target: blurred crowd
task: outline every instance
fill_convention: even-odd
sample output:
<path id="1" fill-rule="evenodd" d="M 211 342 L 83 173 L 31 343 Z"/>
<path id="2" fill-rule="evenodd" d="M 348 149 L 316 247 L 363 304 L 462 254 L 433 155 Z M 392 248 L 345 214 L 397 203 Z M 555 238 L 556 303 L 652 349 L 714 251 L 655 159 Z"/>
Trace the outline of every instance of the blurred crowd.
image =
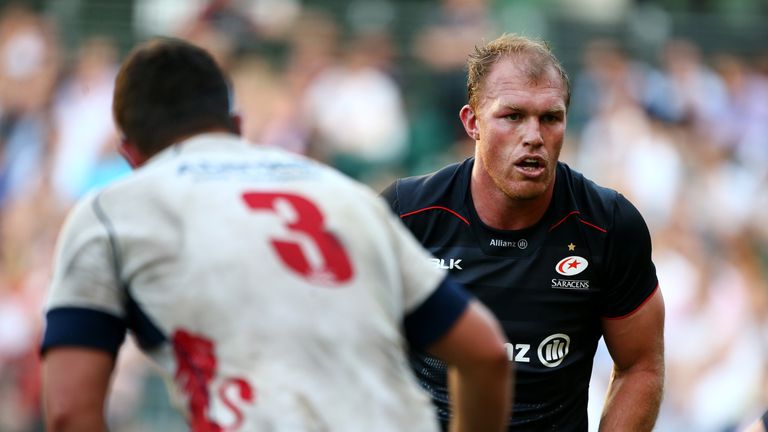
<path id="1" fill-rule="evenodd" d="M 667 385 L 657 431 L 730 431 L 756 416 L 768 402 L 768 223 L 768 45 L 763 55 L 743 56 L 731 52 L 705 53 L 693 40 L 669 39 L 660 47 L 655 61 L 640 61 L 615 39 L 601 37 L 584 45 L 579 66 L 569 70 L 574 88 L 563 160 L 599 183 L 621 190 L 642 212 L 653 236 L 654 258 L 666 303 Z M 290 1 L 239 2 L 215 0 L 189 2 L 191 12 L 167 20 L 144 21 L 138 37 L 161 33 L 183 37 L 210 50 L 232 76 L 234 108 L 243 116 L 243 135 L 254 142 L 279 146 L 326 162 L 379 190 L 397 176 L 423 173 L 472 154 L 473 144 L 464 134 L 457 114 L 465 99 L 465 60 L 477 41 L 516 29 L 500 28 L 488 0 L 442 0 L 427 9 L 412 37 L 404 38 L 391 30 L 396 17 L 388 2 L 370 2 L 346 12 L 352 25 L 341 26 L 337 16 Z M 38 343 L 55 236 L 69 207 L 82 195 L 130 172 L 116 152 L 119 137 L 111 120 L 111 95 L 121 50 L 110 35 L 88 36 L 73 49 L 61 45 L 59 35 L 67 30 L 47 14 L 19 6 L 0 8 L 0 431 L 40 431 Z M 169 413 L 151 373 L 136 350 L 126 349 L 121 356 L 109 410 L 115 431 L 170 430 L 183 424 Z M 602 348 L 596 359 L 590 410 L 598 413 L 612 363 Z M 138 16 L 164 17 L 163 1 L 136 1 Z"/>

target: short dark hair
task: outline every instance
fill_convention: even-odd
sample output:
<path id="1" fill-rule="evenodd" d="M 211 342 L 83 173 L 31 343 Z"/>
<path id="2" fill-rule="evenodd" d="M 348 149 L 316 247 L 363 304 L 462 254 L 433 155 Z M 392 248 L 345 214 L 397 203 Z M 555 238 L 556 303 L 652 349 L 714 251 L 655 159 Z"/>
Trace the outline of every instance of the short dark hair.
<path id="1" fill-rule="evenodd" d="M 479 102 L 478 97 L 486 77 L 492 66 L 502 58 L 513 57 L 532 81 L 540 79 L 552 68 L 562 81 L 564 93 L 565 107 L 569 107 L 571 91 L 569 78 L 562 65 L 552 52 L 548 44 L 544 41 L 513 34 L 504 34 L 496 39 L 476 48 L 474 53 L 470 54 L 467 63 L 468 74 L 467 87 L 469 105 L 476 109 Z"/>
<path id="2" fill-rule="evenodd" d="M 154 38 L 136 47 L 122 64 L 117 76 L 112 109 L 116 124 L 121 129 L 125 139 L 132 141 L 144 155 L 151 156 L 172 144 L 180 138 L 213 129 L 234 130 L 230 110 L 230 90 L 227 78 L 211 56 L 203 49 L 181 40 L 172 38 Z"/>

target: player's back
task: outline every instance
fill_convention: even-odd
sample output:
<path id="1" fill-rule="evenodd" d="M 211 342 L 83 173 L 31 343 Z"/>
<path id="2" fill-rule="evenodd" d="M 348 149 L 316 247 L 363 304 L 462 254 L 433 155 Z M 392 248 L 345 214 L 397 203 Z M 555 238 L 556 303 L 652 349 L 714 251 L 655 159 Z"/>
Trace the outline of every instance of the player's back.
<path id="1" fill-rule="evenodd" d="M 243 430 L 312 430 L 355 431 L 432 430 L 434 421 L 429 402 L 416 385 L 403 354 L 404 341 L 400 331 L 403 315 L 418 299 L 403 290 L 402 269 L 388 208 L 371 192 L 331 170 L 305 158 L 253 146 L 227 135 L 204 135 L 164 151 L 131 178 L 105 190 L 93 202 L 116 248 L 114 259 L 125 290 L 135 332 L 148 351 L 174 379 L 194 428 L 241 426 Z"/>

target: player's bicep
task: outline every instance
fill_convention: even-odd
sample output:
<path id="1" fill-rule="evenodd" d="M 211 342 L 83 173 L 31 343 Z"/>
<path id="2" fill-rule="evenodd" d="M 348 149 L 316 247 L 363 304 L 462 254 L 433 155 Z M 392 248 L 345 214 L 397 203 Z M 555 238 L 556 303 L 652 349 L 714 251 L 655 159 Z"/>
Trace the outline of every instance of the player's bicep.
<path id="1" fill-rule="evenodd" d="M 665 309 L 661 291 L 657 289 L 646 302 L 630 315 L 620 318 L 603 318 L 602 323 L 604 340 L 618 370 L 624 370 L 636 367 L 651 369 L 663 368 L 664 342 L 664 321 Z"/>
<path id="2" fill-rule="evenodd" d="M 114 356 L 104 351 L 70 347 L 58 347 L 47 352 L 42 362 L 43 404 L 46 422 L 50 430 L 102 430 L 105 426 L 103 417 L 105 401 L 114 364 Z"/>
<path id="3" fill-rule="evenodd" d="M 633 312 L 649 299 L 658 285 L 655 267 L 651 258 L 652 247 L 650 234 L 647 226 L 639 211 L 627 200 L 619 195 L 616 206 L 614 217 L 615 221 L 610 233 L 609 247 L 605 254 L 609 258 L 606 264 L 605 288 L 602 295 L 601 308 L 603 317 L 615 318 L 625 316 Z"/>

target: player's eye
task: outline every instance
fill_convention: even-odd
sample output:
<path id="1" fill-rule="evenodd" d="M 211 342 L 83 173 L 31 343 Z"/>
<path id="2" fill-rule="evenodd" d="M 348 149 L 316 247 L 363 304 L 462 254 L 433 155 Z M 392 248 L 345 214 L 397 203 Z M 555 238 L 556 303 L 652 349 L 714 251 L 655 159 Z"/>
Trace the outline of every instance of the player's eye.
<path id="1" fill-rule="evenodd" d="M 521 120 L 522 118 L 522 114 L 518 113 L 510 113 L 505 116 L 508 120 L 517 121 Z"/>

